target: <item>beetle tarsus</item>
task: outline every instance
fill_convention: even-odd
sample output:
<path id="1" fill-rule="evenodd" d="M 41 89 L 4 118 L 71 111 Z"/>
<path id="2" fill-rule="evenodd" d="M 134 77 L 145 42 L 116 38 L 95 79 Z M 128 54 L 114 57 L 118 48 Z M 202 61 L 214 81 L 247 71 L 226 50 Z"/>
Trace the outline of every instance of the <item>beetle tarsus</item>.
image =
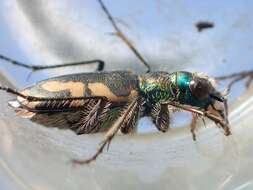
<path id="1" fill-rule="evenodd" d="M 73 165 L 80 165 L 89 164 L 97 159 L 98 156 L 102 153 L 105 146 L 108 142 L 102 142 L 102 145 L 101 143 L 97 151 L 93 156 L 88 159 L 84 160 L 81 160 L 73 159 L 72 162 Z"/>

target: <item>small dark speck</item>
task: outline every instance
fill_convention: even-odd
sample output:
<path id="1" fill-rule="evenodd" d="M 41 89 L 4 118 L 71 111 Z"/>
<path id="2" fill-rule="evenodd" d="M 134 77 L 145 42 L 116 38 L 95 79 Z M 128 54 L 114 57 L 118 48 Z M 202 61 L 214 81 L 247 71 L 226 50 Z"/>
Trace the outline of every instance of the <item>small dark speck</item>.
<path id="1" fill-rule="evenodd" d="M 214 23 L 206 21 L 200 21 L 195 24 L 197 25 L 195 25 L 198 31 L 199 32 L 203 32 L 201 31 L 206 29 L 213 28 L 214 27 Z"/>
<path id="2" fill-rule="evenodd" d="M 226 59 L 222 59 L 222 63 L 227 63 L 227 60 Z"/>

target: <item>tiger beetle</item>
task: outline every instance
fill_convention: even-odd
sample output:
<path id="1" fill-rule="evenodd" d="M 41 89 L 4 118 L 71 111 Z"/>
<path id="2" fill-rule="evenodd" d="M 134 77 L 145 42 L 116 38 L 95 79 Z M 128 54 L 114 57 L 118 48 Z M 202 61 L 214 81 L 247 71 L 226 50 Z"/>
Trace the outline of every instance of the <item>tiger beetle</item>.
<path id="1" fill-rule="evenodd" d="M 116 35 L 122 39 L 147 68 L 147 72 L 141 75 L 137 75 L 131 72 L 125 71 L 103 72 L 104 62 L 100 60 L 94 60 L 60 65 L 42 66 L 29 65 L 12 59 L 4 55 L 0 55 L 1 59 L 13 64 L 31 69 L 35 71 L 38 70 L 78 65 L 98 63 L 98 67 L 97 72 L 73 74 L 55 77 L 41 81 L 22 90 L 18 91 L 8 87 L 1 86 L 0 90 L 16 95 L 18 99 L 8 102 L 18 115 L 48 127 L 57 127 L 63 129 L 70 129 L 74 131 L 79 135 L 107 131 L 95 154 L 86 160 L 72 160 L 76 164 L 86 164 L 95 160 L 102 152 L 105 146 L 109 145 L 114 136 L 119 130 L 124 134 L 128 134 L 134 132 L 136 128 L 138 120 L 142 117 L 149 116 L 158 130 L 162 132 L 168 131 L 170 124 L 170 115 L 174 109 L 184 110 L 192 113 L 193 117 L 191 125 L 191 132 L 194 140 L 196 140 L 195 131 L 196 125 L 196 121 L 199 117 L 204 118 L 208 118 L 224 129 L 226 137 L 231 134 L 227 117 L 227 107 L 226 99 L 220 92 L 216 90 L 210 78 L 197 73 L 193 73 L 181 71 L 171 73 L 165 72 L 151 72 L 149 66 L 130 42 L 121 31 L 105 6 L 101 0 L 97 0 L 108 17 L 112 25 L 116 31 Z M 218 102 L 222 102 L 223 106 L 216 106 Z"/>
<path id="2" fill-rule="evenodd" d="M 170 73 L 164 72 L 151 72 L 141 75 L 137 75 L 127 71 L 116 71 L 112 72 L 102 72 L 71 74 L 47 79 L 19 91 L 6 87 L 1 86 L 0 89 L 15 95 L 17 95 L 17 99 L 9 102 L 9 105 L 14 108 L 18 115 L 22 117 L 31 119 L 33 121 L 46 126 L 72 130 L 79 134 L 87 134 L 108 130 L 96 154 L 90 158 L 84 161 L 74 161 L 80 164 L 92 162 L 101 153 L 105 145 L 110 143 L 110 142 L 119 129 L 124 135 L 134 131 L 139 118 L 146 116 L 150 116 L 157 129 L 162 132 L 166 132 L 169 128 L 171 107 L 175 107 L 181 109 L 194 113 L 193 123 L 197 116 L 208 117 L 220 126 L 225 130 L 225 135 L 230 135 L 230 131 L 224 110 L 217 109 L 215 105 L 216 101 L 222 102 L 226 102 L 225 98 L 214 88 L 208 77 L 204 77 L 196 73 L 186 72 L 182 71 Z M 195 141 L 195 124 L 192 123 L 191 130 Z M 0 58 L 6 58 L 5 56 L 1 56 Z M 213 111 L 209 111 L 210 107 Z M 20 63 L 15 61 L 16 64 Z"/>

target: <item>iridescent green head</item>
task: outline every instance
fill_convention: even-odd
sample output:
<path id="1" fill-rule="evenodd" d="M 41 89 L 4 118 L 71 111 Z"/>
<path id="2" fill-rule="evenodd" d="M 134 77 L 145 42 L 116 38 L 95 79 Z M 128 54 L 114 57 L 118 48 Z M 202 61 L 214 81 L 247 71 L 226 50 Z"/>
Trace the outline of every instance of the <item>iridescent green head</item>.
<path id="1" fill-rule="evenodd" d="M 161 103 L 169 101 L 176 101 L 180 103 L 194 106 L 205 109 L 211 104 L 214 104 L 215 100 L 221 101 L 222 102 L 224 98 L 221 95 L 213 86 L 210 81 L 208 77 L 201 76 L 198 74 L 187 72 L 182 71 L 176 72 L 170 74 L 165 72 L 155 72 L 146 74 L 139 77 L 139 87 L 142 94 L 145 98 L 147 103 L 151 105 L 155 103 Z"/>
<path id="2" fill-rule="evenodd" d="M 223 103 L 224 99 L 220 93 L 214 88 L 208 77 L 201 76 L 198 74 L 188 72 L 184 72 L 182 71 L 180 72 L 176 72 L 171 74 L 171 81 L 173 84 L 173 86 L 176 98 L 181 104 L 185 104 L 194 106 L 199 107 L 204 109 L 208 107 L 210 104 L 214 104 L 215 100 L 222 101 Z"/>

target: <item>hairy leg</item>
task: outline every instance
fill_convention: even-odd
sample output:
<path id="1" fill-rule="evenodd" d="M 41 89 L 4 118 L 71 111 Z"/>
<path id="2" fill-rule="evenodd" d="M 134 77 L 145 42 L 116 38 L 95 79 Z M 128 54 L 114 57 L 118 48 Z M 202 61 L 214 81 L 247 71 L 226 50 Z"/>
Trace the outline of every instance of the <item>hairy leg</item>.
<path id="1" fill-rule="evenodd" d="M 89 158 L 85 160 L 75 160 L 77 159 L 72 160 L 72 163 L 81 165 L 84 164 L 88 164 L 96 160 L 98 156 L 102 153 L 106 145 L 109 147 L 111 141 L 115 135 L 121 127 L 122 126 L 126 125 L 126 124 L 128 121 L 128 119 L 133 112 L 135 112 L 138 106 L 138 101 L 139 100 L 135 99 L 124 109 L 122 115 L 117 119 L 109 130 L 105 135 L 98 148 L 98 149 L 94 155 Z"/>
<path id="2" fill-rule="evenodd" d="M 150 116 L 151 116 L 153 122 L 159 131 L 165 132 L 169 129 L 170 121 L 170 116 L 167 104 L 157 104 L 152 108 L 151 112 Z"/>
<path id="3" fill-rule="evenodd" d="M 208 111 L 206 111 L 200 110 L 194 107 L 189 106 L 180 104 L 175 102 L 168 102 L 168 104 L 173 106 L 184 110 L 187 111 L 194 113 L 200 116 L 203 116 L 208 118 L 217 124 L 217 125 L 222 127 L 224 131 L 226 136 L 229 136 L 231 133 L 229 126 L 229 125 L 225 119 L 224 121 L 224 118 L 218 116 L 213 114 Z"/>

